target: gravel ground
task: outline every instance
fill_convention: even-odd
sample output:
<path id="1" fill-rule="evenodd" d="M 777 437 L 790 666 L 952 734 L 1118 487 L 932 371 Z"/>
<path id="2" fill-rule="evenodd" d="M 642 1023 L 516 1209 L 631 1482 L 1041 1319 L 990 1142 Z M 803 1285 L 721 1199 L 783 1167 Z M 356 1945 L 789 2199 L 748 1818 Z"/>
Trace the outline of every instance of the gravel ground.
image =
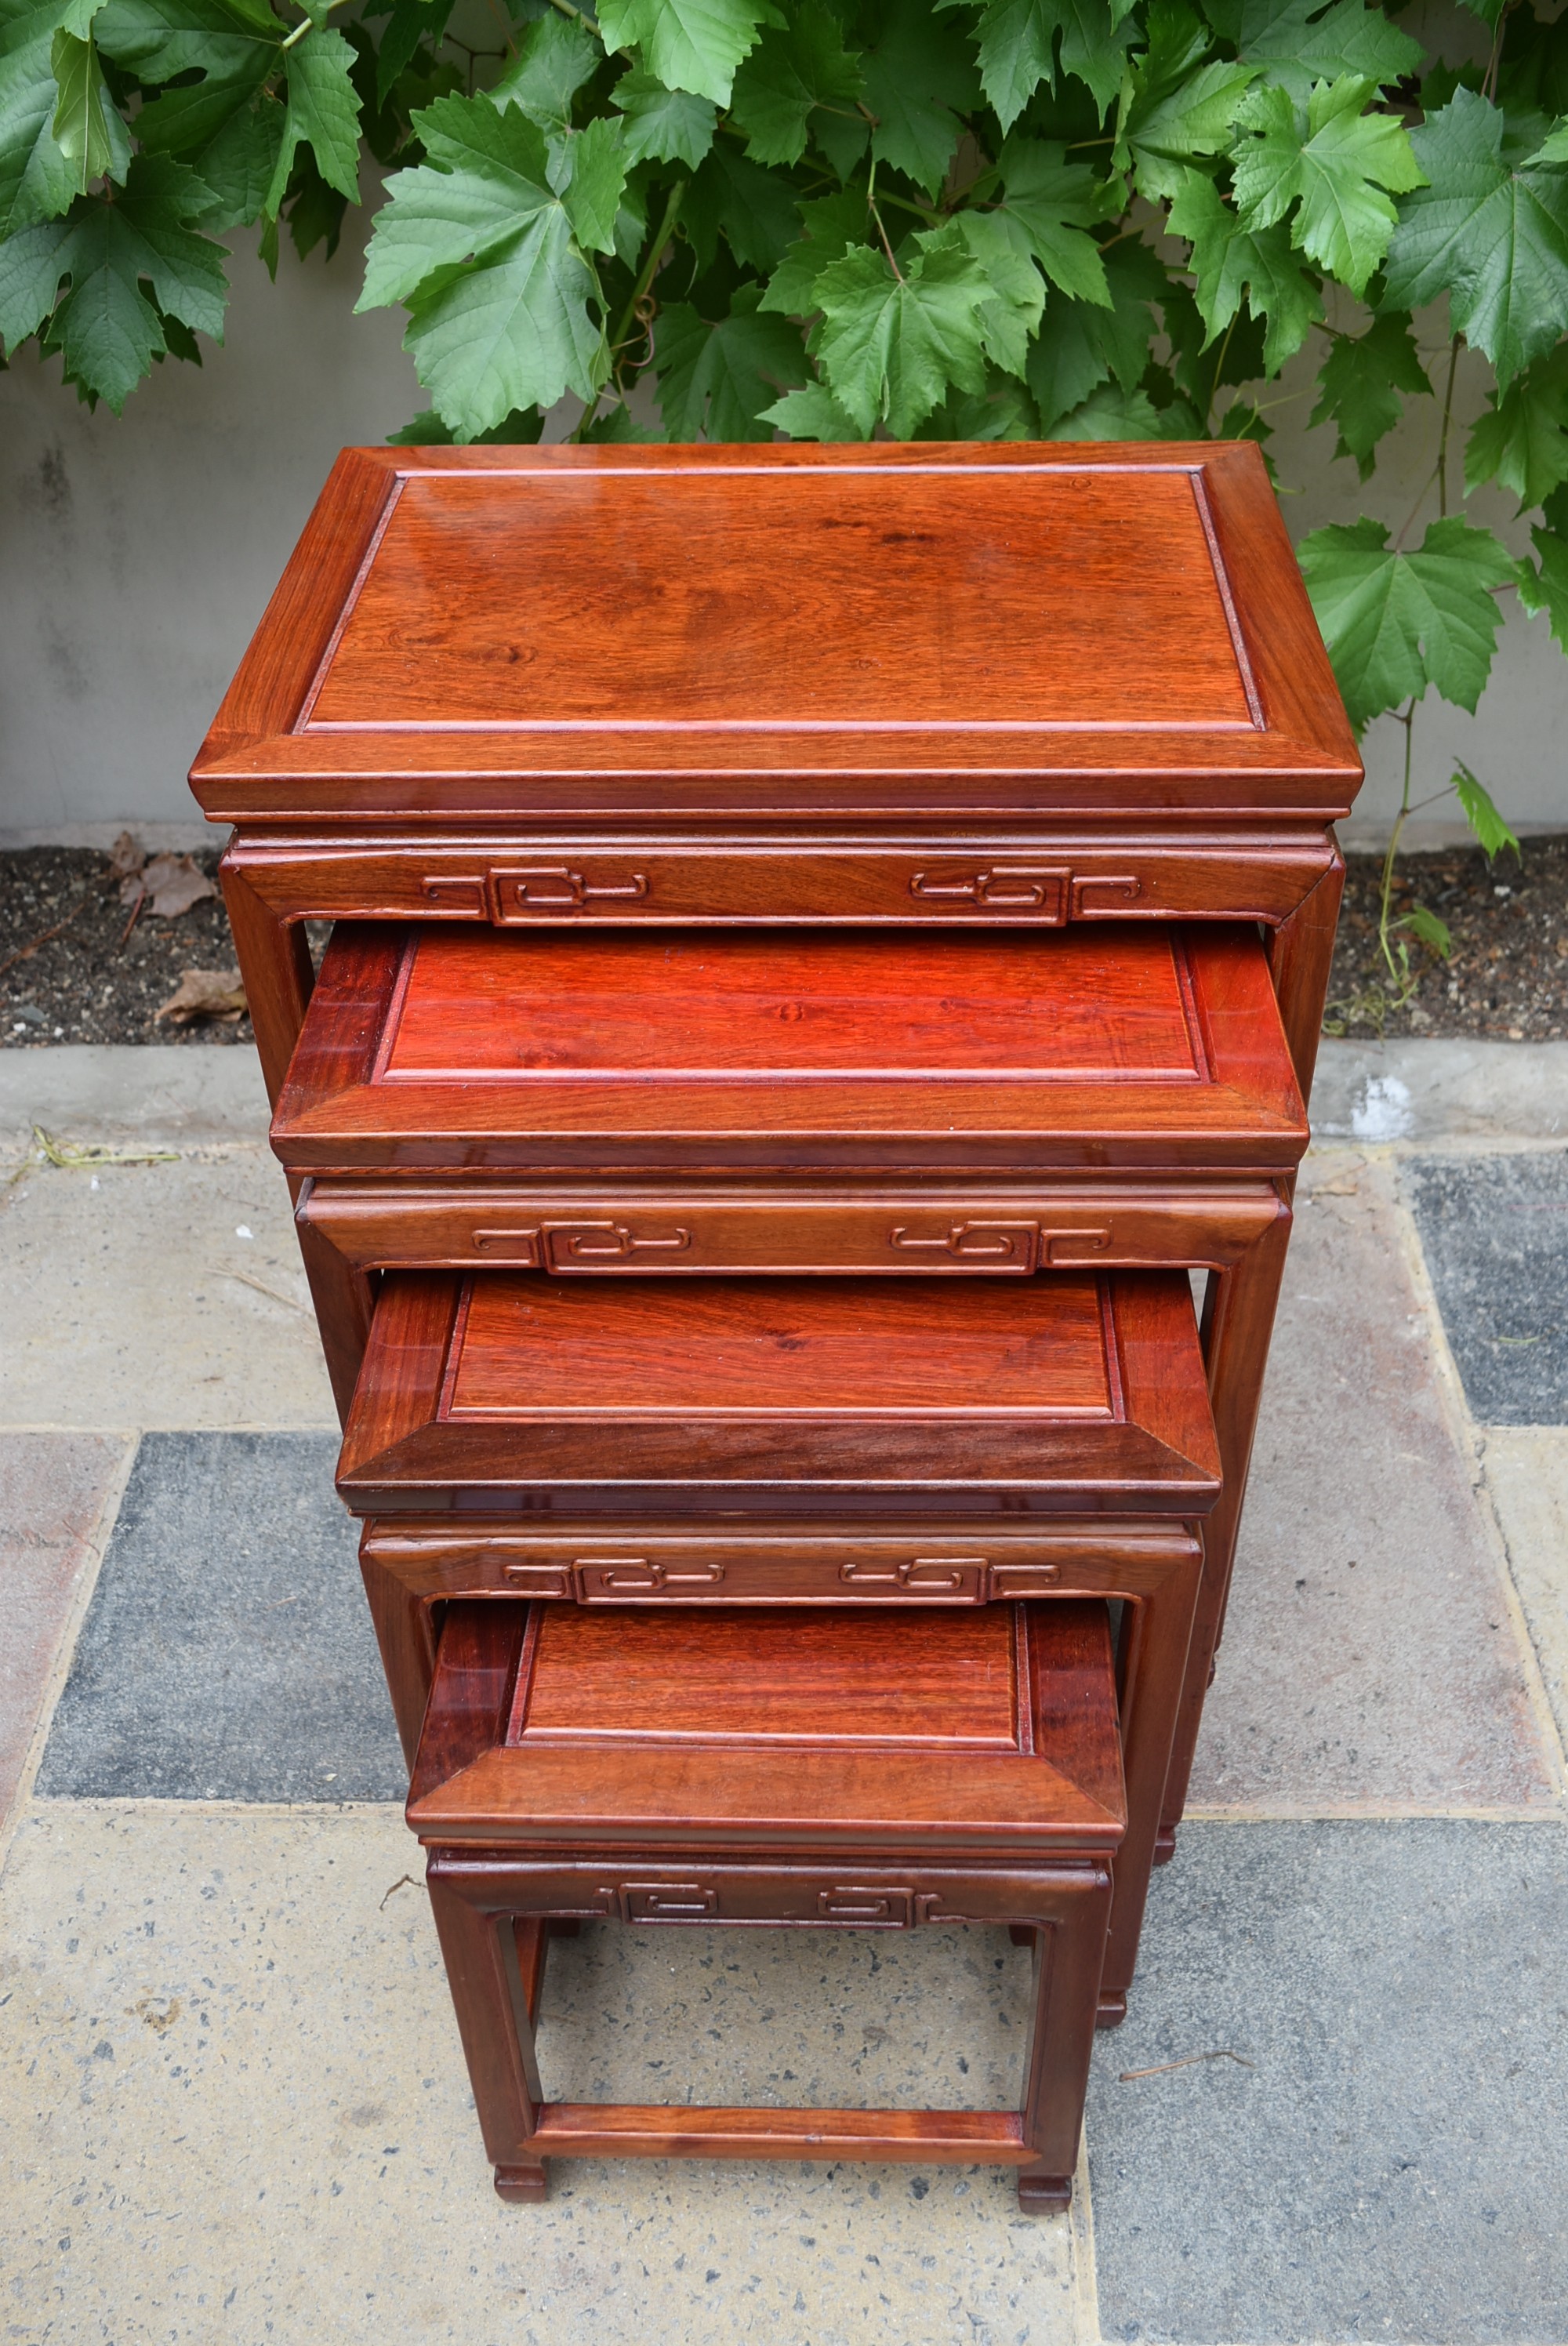
<path id="1" fill-rule="evenodd" d="M 0 964 L 70 915 L 61 933 L 42 944 L 36 953 L 0 970 L 0 1046 L 34 1047 L 58 1043 L 251 1043 L 249 1016 L 229 1022 L 201 1021 L 184 1027 L 155 1015 L 174 993 L 184 970 L 230 968 L 237 959 L 221 899 L 203 900 L 175 918 L 159 918 L 146 905 L 123 944 L 128 915 L 107 855 L 87 849 L 37 848 L 0 854 Z M 219 855 L 213 851 L 191 859 L 211 879 Z"/>
<path id="2" fill-rule="evenodd" d="M 1447 965 L 1411 947 L 1420 983 L 1405 1010 L 1386 1014 L 1390 984 L 1376 941 L 1380 859 L 1352 855 L 1333 972 L 1329 1031 L 1351 1035 L 1471 1035 L 1536 1040 L 1568 1035 L 1568 836 L 1529 841 L 1522 862 L 1506 854 L 1489 866 L 1478 850 L 1406 856 L 1396 880 L 1396 909 L 1420 903 L 1448 923 L 1455 944 Z M 160 918 L 146 908 L 123 943 L 127 913 L 104 853 L 43 847 L 0 854 L 0 1047 L 36 1047 L 56 1042 L 234 1044 L 252 1041 L 249 1019 L 179 1025 L 155 1016 L 188 968 L 231 968 L 236 957 L 220 900 L 202 901 L 175 918 Z M 69 913 L 67 925 L 24 961 L 3 964 Z M 216 872 L 216 852 L 193 858 L 209 877 Z"/>
<path id="3" fill-rule="evenodd" d="M 1568 836 L 1527 839 L 1520 860 L 1508 851 L 1490 865 L 1478 848 L 1401 856 L 1396 870 L 1394 913 L 1420 904 L 1437 915 L 1452 933 L 1452 956 L 1445 964 L 1412 942 L 1410 957 L 1419 985 L 1404 1010 L 1384 1015 L 1392 986 L 1377 940 L 1381 858 L 1359 854 L 1348 858 L 1348 882 L 1333 964 L 1327 1031 L 1359 1038 L 1379 1035 L 1483 1037 L 1537 1041 L 1568 1035 Z"/>

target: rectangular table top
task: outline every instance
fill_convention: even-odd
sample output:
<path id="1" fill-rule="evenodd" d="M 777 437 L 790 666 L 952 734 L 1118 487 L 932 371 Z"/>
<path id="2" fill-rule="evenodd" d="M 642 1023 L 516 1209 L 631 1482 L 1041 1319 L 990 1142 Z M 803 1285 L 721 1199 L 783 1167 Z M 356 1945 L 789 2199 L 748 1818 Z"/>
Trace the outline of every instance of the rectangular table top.
<path id="1" fill-rule="evenodd" d="M 510 1846 L 733 1846 L 818 1855 L 846 1845 L 989 1855 L 1115 1849 L 1126 1821 L 1113 1661 L 1105 1605 L 1074 1600 L 1000 1606 L 946 1615 L 781 1611 L 600 1614 L 570 1606 L 504 1601 L 449 1607 L 409 1800 L 409 1821 L 426 1841 Z"/>
<path id="2" fill-rule="evenodd" d="M 683 1512 L 702 1505 L 786 1514 L 806 1510 L 1203 1515 L 1218 1496 L 1220 1473 L 1189 1284 L 1185 1273 L 1056 1274 L 1014 1283 L 886 1278 L 555 1280 L 496 1269 L 473 1276 L 396 1271 L 384 1277 L 340 1461 L 339 1490 L 358 1513 L 417 1510 Z"/>
<path id="3" fill-rule="evenodd" d="M 351 449 L 339 461 L 192 770 L 192 789 L 214 819 L 342 822 L 605 817 L 657 823 L 952 811 L 1333 816 L 1349 806 L 1362 769 L 1259 454 L 1249 443 L 1246 444 Z"/>
<path id="4" fill-rule="evenodd" d="M 272 1126 L 274 1149 L 297 1169 L 633 1167 L 1143 1166 L 1290 1169 L 1307 1146 L 1307 1124 L 1261 944 L 1245 925 L 1148 923 L 1030 932 L 847 930 L 541 932 L 342 923 L 329 947 Z"/>

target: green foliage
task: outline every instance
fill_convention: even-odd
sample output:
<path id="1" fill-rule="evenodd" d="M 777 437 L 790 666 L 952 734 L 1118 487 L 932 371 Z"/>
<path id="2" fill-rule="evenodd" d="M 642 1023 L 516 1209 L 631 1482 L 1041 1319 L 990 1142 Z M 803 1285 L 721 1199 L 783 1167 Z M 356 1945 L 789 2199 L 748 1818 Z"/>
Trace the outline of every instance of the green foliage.
<path id="1" fill-rule="evenodd" d="M 1373 716 L 1423 697 L 1429 686 L 1454 703 L 1473 712 L 1490 671 L 1502 616 L 1493 590 L 1514 582 L 1513 566 L 1494 536 L 1457 516 L 1431 522 L 1418 550 L 1408 554 L 1390 546 L 1388 526 L 1369 519 L 1318 530 L 1302 542 L 1298 552 L 1351 719 L 1359 728 Z"/>
<path id="2" fill-rule="evenodd" d="M 1375 490 L 1387 434 L 1427 416 L 1431 466 L 1412 515 L 1403 480 L 1379 518 L 1314 533 L 1300 553 L 1352 719 L 1407 721 L 1428 693 L 1472 709 L 1488 676 L 1508 591 L 1568 650 L 1568 26 L 1551 0 L 1472 0 L 1472 47 L 1429 54 L 1395 0 L 493 0 L 491 33 L 444 0 L 0 0 L 0 332 L 7 357 L 32 338 L 83 397 L 118 408 L 156 363 L 222 339 L 227 237 L 249 229 L 273 268 L 285 226 L 300 253 L 333 249 L 348 205 L 374 206 L 361 306 L 399 305 L 429 407 L 404 433 L 412 440 L 536 439 L 547 411 L 570 393 L 584 439 L 1138 438 L 1270 437 L 1275 408 L 1315 393 L 1316 462 L 1347 462 Z M 1532 551 L 1520 560 L 1456 502 L 1471 492 L 1517 502 Z M 1466 433 L 1454 421 L 1455 362 L 1466 348 L 1491 396 Z M 1509 843 L 1481 783 L 1460 767 L 1453 788 L 1482 842 Z M 1434 932 L 1385 922 L 1390 972 Z"/>

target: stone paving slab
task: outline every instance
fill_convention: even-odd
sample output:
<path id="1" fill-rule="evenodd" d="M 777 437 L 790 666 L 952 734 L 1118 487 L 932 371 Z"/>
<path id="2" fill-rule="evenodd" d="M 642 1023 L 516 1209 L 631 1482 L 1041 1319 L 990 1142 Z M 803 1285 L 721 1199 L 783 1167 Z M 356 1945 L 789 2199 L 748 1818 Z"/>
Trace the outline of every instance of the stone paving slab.
<path id="1" fill-rule="evenodd" d="M 1529 1663 L 1509 1604 L 1503 1566 L 1445 1407 L 1420 1300 L 1402 1252 L 1392 1169 L 1349 1152 L 1315 1155 L 1305 1171 L 1268 1373 L 1218 1671 L 1207 1707 L 1190 1795 L 1195 1804 L 1320 1812 L 1338 1806 L 1521 1808 L 1550 1802 L 1558 1784 L 1529 1691 Z"/>
<path id="2" fill-rule="evenodd" d="M 1310 1104 L 1314 1133 L 1322 1140 L 1351 1140 L 1369 1143 L 1503 1142 L 1559 1139 L 1568 1134 L 1568 1041 L 1516 1044 L 1458 1038 L 1402 1039 L 1376 1044 L 1323 1039 L 1319 1050 Z"/>
<path id="3" fill-rule="evenodd" d="M 355 1529 L 333 1491 L 334 1437 L 306 1434 L 154 1433 L 142 1439 L 38 1773 L 40 1795 L 266 1801 L 402 1800 L 407 1780 L 358 1572 Z"/>
<path id="4" fill-rule="evenodd" d="M 1072 2217 L 1021 2217 L 1010 2175 L 999 2170 L 644 2162 L 559 2162 L 544 2207 L 508 2208 L 492 2192 L 423 1890 L 396 1885 L 418 1855 L 395 1811 L 187 1810 L 56 1802 L 39 1806 L 21 1828 L 0 1888 L 0 1993 L 8 1998 L 0 2066 L 0 2118 L 7 2141 L 6 2218 L 0 2230 L 0 2335 L 37 2346 L 213 2346 L 217 2340 L 542 2346 L 578 2341 L 789 2341 L 789 2346 L 1076 2346 L 1094 2338 Z M 724 1961 L 744 1974 L 769 1941 L 766 1987 L 809 1992 L 820 1966 L 815 1933 L 736 1933 Z M 683 1985 L 708 1933 L 623 1933 L 646 1971 L 680 1937 Z M 907 2064 L 912 2085 L 941 2084 L 941 2044 Z M 948 1959 L 969 1934 L 932 1932 L 922 1953 Z M 807 2049 L 827 2075 L 837 2048 L 825 2024 Z M 989 2003 L 979 1994 L 972 2016 L 984 2043 Z M 907 1954 L 886 1964 L 896 2003 Z M 618 1974 L 612 2019 L 629 1999 Z"/>
<path id="5" fill-rule="evenodd" d="M 123 1471 L 127 1443 L 123 1437 L 79 1433 L 0 1433 L 0 1584 L 5 1589 L 5 1636 L 0 1640 L 0 1821 L 9 1811 L 57 1661 L 83 1573 L 97 1559 L 96 1543 L 107 1498 Z"/>
<path id="6" fill-rule="evenodd" d="M 38 1049 L 0 1048 L 0 1146 L 17 1153 L 28 1148 L 35 1124 L 59 1137 L 178 1148 L 240 1141 L 255 1146 L 265 1143 L 269 1107 L 256 1050 L 248 1045 L 169 1045 L 139 1046 L 66 1045 Z"/>
<path id="7" fill-rule="evenodd" d="M 1402 1168 L 1424 1256 L 1472 1415 L 1490 1425 L 1568 1424 L 1568 1150 L 1557 1148 L 1486 1157 L 1415 1158 Z"/>
<path id="8" fill-rule="evenodd" d="M 1535 1647 L 1544 1687 L 1563 1744 L 1568 1747 L 1568 1428 L 1492 1430 L 1484 1436 L 1484 1477 L 1506 1544 L 1512 1576 Z"/>
<path id="9" fill-rule="evenodd" d="M 1100 2320 L 1106 2341 L 1175 2341 L 1176 2346 L 1301 2346 L 1301 2341 L 1387 2340 L 1410 2346 L 1560 2346 L 1568 2337 L 1568 2236 L 1562 2183 L 1568 2158 L 1568 1831 L 1562 1825 L 1425 1821 L 1186 1826 L 1174 1864 L 1156 1876 L 1128 2023 L 1097 2045 L 1088 2123 Z M 1224 2047 L 1255 2065 L 1217 2059 L 1123 2085 L 1119 2074 Z"/>
<path id="10" fill-rule="evenodd" d="M 217 1158 L 86 1169 L 32 1166 L 0 1198 L 0 1423 L 88 1427 L 330 1426 L 337 1423 L 290 1219 L 288 1188 L 271 1154 L 257 1148 Z"/>

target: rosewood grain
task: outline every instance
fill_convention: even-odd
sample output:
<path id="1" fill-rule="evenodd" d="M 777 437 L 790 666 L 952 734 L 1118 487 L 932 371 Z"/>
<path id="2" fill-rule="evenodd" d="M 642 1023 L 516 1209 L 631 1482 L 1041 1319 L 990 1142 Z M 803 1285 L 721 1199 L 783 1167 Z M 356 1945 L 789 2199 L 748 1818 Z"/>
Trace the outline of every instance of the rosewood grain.
<path id="1" fill-rule="evenodd" d="M 290 1170 L 642 1168 L 937 1167 L 1023 1170 L 1122 1167 L 1285 1173 L 1306 1148 L 1307 1125 L 1257 933 L 1223 925 L 908 936 L 888 932 L 534 934 L 441 927 L 352 925 L 333 936 L 273 1120 L 272 1147 Z"/>
<path id="2" fill-rule="evenodd" d="M 345 451 L 192 771 L 192 787 L 212 818 L 237 821 L 513 817 L 667 820 L 902 813 L 1227 812 L 1330 820 L 1349 805 L 1361 769 L 1261 459 L 1247 444 L 1131 447 L 721 448 Z"/>
<path id="3" fill-rule="evenodd" d="M 339 1465 L 339 1491 L 358 1513 L 465 1509 L 646 1513 L 932 1514 L 961 1521 L 1014 1511 L 1204 1515 L 1219 1495 L 1219 1468 L 1188 1284 L 1184 1273 L 1068 1275 L 1019 1283 L 861 1280 L 718 1279 L 678 1289 L 652 1280 L 555 1281 L 495 1270 L 470 1279 L 399 1272 L 385 1278 Z"/>

